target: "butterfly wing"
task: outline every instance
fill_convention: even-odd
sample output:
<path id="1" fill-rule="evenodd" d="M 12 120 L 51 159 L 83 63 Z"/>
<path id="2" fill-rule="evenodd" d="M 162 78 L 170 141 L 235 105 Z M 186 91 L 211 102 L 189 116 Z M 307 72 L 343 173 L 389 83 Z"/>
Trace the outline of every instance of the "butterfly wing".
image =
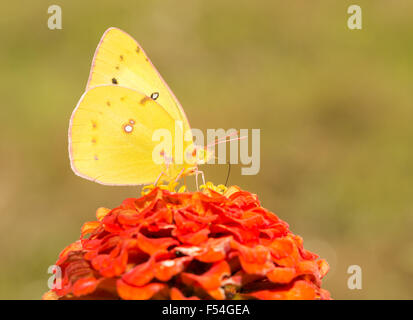
<path id="1" fill-rule="evenodd" d="M 104 85 L 91 88 L 83 95 L 73 113 L 71 118 L 69 130 L 69 151 L 72 168 L 76 174 L 84 178 L 106 185 L 135 185 L 152 183 L 159 177 L 160 173 L 168 171 L 171 176 L 176 176 L 186 166 L 173 163 L 167 167 L 166 163 L 157 164 L 153 159 L 153 152 L 160 142 L 152 139 L 155 131 L 159 129 L 168 129 L 174 142 L 174 129 L 175 121 L 168 112 L 156 102 L 140 92 L 124 87 L 112 85 Z M 193 142 L 187 142 L 186 148 Z M 171 155 L 175 151 L 171 149 Z"/>
<path id="2" fill-rule="evenodd" d="M 115 28 L 109 28 L 102 37 L 95 53 L 89 78 L 87 89 L 98 85 L 109 84 L 116 84 L 136 90 L 146 95 L 155 99 L 174 119 L 183 121 L 183 126 L 185 131 L 189 129 L 189 124 L 185 114 L 180 104 L 168 86 L 141 47 L 132 37 L 122 30 Z"/>

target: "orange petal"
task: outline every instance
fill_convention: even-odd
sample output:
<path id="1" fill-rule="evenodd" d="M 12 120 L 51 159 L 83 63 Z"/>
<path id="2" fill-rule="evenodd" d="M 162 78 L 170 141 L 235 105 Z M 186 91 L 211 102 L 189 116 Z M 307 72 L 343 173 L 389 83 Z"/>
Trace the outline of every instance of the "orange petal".
<path id="1" fill-rule="evenodd" d="M 47 292 L 43 294 L 42 299 L 43 300 L 58 300 L 59 298 L 59 296 L 52 290 L 51 290 L 47 291 Z"/>
<path id="2" fill-rule="evenodd" d="M 88 222 L 84 223 L 82 227 L 81 228 L 81 238 L 82 238 L 87 234 L 93 233 L 95 231 L 101 226 L 101 222 L 99 221 L 91 221 L 93 222 Z"/>
<path id="3" fill-rule="evenodd" d="M 110 209 L 102 207 L 101 207 L 96 210 L 96 218 L 100 221 L 111 211 Z"/>
<path id="4" fill-rule="evenodd" d="M 93 292 L 96 288 L 99 282 L 93 277 L 89 277 L 87 278 L 83 278 L 76 281 L 72 288 L 74 296 L 80 296 L 89 294 Z"/>
<path id="5" fill-rule="evenodd" d="M 225 259 L 226 255 L 231 248 L 230 243 L 233 237 L 229 236 L 230 237 L 218 238 L 219 239 L 210 238 L 205 245 L 204 251 L 203 249 L 200 254 L 196 256 L 197 260 L 208 263 L 219 261 Z"/>
<path id="6" fill-rule="evenodd" d="M 119 223 L 123 225 L 137 225 L 144 220 L 144 215 L 140 214 L 135 210 L 127 209 L 125 209 L 120 211 L 117 218 Z"/>
<path id="7" fill-rule="evenodd" d="M 122 274 L 125 270 L 127 264 L 128 258 L 128 253 L 126 249 L 127 248 L 123 248 L 118 250 L 114 248 L 110 254 L 102 254 L 95 257 L 91 260 L 92 266 L 98 271 L 105 277 L 113 277 Z M 114 253 L 118 254 L 116 257 Z"/>
<path id="8" fill-rule="evenodd" d="M 210 296 L 214 299 L 219 300 L 224 300 L 226 298 L 225 291 L 225 290 L 221 288 L 217 288 L 217 289 L 207 291 Z"/>
<path id="9" fill-rule="evenodd" d="M 137 236 L 137 243 L 140 249 L 150 255 L 152 255 L 158 252 L 167 251 L 167 248 L 173 245 L 176 245 L 180 243 L 178 241 L 174 239 L 169 237 L 167 238 L 149 238 L 144 236 L 143 234 L 139 233 Z"/>
<path id="10" fill-rule="evenodd" d="M 259 299 L 264 300 L 313 300 L 317 298 L 315 286 L 312 284 L 303 280 L 300 280 L 295 282 L 292 286 L 284 287 L 278 289 L 268 290 L 264 290 L 251 293 L 247 294 L 248 296 L 252 296 Z"/>
<path id="11" fill-rule="evenodd" d="M 301 259 L 301 255 L 300 257 L 299 251 L 295 243 L 290 236 L 286 236 L 286 237 L 275 239 L 269 246 L 274 262 L 281 266 L 290 267 L 294 267 Z"/>
<path id="12" fill-rule="evenodd" d="M 319 291 L 319 299 L 322 300 L 330 300 L 332 299 L 330 295 L 329 291 L 325 290 L 320 288 Z"/>
<path id="13" fill-rule="evenodd" d="M 70 252 L 76 251 L 80 251 L 83 249 L 82 244 L 80 240 L 77 241 L 71 244 L 64 249 L 62 251 L 59 255 L 59 258 L 56 264 L 59 265 L 65 261 L 68 256 Z"/>
<path id="14" fill-rule="evenodd" d="M 185 266 L 188 262 L 192 260 L 192 257 L 188 256 L 184 257 L 157 262 L 154 268 L 154 273 L 155 277 L 161 281 L 165 281 L 164 282 L 168 281 L 174 276 L 180 273 L 184 270 Z"/>
<path id="15" fill-rule="evenodd" d="M 330 267 L 327 261 L 323 259 L 319 260 L 317 262 L 320 274 L 320 278 L 323 278 L 328 272 L 330 268 Z"/>
<path id="16" fill-rule="evenodd" d="M 148 261 L 140 264 L 136 266 L 128 272 L 123 275 L 122 278 L 124 282 L 137 287 L 143 286 L 152 280 L 154 276 L 154 256 L 152 256 Z"/>
<path id="17" fill-rule="evenodd" d="M 319 272 L 318 263 L 315 261 L 304 260 L 304 261 L 299 261 L 296 267 L 298 273 L 303 274 L 311 274 L 318 278 L 319 278 Z"/>
<path id="18" fill-rule="evenodd" d="M 193 233 L 182 233 L 176 230 L 172 233 L 184 244 L 198 245 L 208 240 L 208 235 L 210 232 L 209 230 L 205 228 L 206 229 L 202 229 L 197 232 Z"/>
<path id="19" fill-rule="evenodd" d="M 127 198 L 122 202 L 121 207 L 122 209 L 126 209 L 135 210 L 136 213 L 137 211 L 136 212 L 137 207 L 136 203 L 137 199 L 135 198 Z"/>
<path id="20" fill-rule="evenodd" d="M 231 243 L 231 247 L 239 252 L 239 259 L 242 267 L 245 272 L 252 274 L 256 274 L 265 275 L 274 268 L 274 264 L 271 260 L 271 256 L 270 252 L 267 248 L 262 245 L 257 245 L 253 248 L 246 246 L 242 245 L 236 241 L 234 239 Z"/>
<path id="21" fill-rule="evenodd" d="M 276 268 L 268 273 L 267 274 L 268 279 L 272 282 L 275 283 L 286 284 L 291 282 L 297 275 L 297 274 L 294 268 L 282 267 L 276 267 Z"/>
<path id="22" fill-rule="evenodd" d="M 170 289 L 170 296 L 171 300 L 200 300 L 198 297 L 194 296 L 189 297 L 185 297 L 180 290 L 174 287 Z"/>
<path id="23" fill-rule="evenodd" d="M 190 273 L 182 273 L 181 276 L 183 282 L 188 285 L 192 285 L 194 282 L 197 283 L 206 290 L 214 290 L 218 288 L 222 285 L 222 279 L 226 276 L 230 276 L 231 272 L 229 265 L 226 261 L 222 261 L 214 264 L 208 271 L 201 275 L 197 275 Z"/>
<path id="24" fill-rule="evenodd" d="M 119 295 L 122 299 L 129 300 L 145 300 L 150 299 L 153 295 L 166 288 L 167 286 L 166 284 L 156 283 L 151 283 L 144 286 L 139 287 L 131 286 L 126 283 L 121 279 L 117 279 L 117 291 Z"/>

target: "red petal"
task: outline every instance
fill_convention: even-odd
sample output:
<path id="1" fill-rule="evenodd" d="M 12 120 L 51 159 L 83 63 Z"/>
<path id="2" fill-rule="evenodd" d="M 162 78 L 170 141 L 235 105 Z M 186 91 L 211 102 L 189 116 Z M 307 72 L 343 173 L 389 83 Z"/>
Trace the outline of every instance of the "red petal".
<path id="1" fill-rule="evenodd" d="M 145 300 L 150 299 L 153 295 L 157 293 L 163 289 L 167 288 L 167 284 L 155 283 L 151 283 L 147 285 L 139 287 L 131 286 L 126 283 L 121 279 L 117 279 L 117 291 L 119 295 L 122 299 L 129 300 Z"/>
<path id="2" fill-rule="evenodd" d="M 150 238 L 146 237 L 140 233 L 137 236 L 137 242 L 140 249 L 150 255 L 152 255 L 158 252 L 165 251 L 167 251 L 167 248 L 173 245 L 176 245 L 180 243 L 176 240 L 172 238 Z"/>
<path id="3" fill-rule="evenodd" d="M 219 261 L 225 259 L 226 255 L 231 248 L 230 243 L 233 237 L 229 236 L 230 237 L 225 237 L 216 239 L 212 238 L 208 240 L 202 253 L 196 256 L 197 260 L 208 263 Z"/>
<path id="4" fill-rule="evenodd" d="M 229 265 L 226 261 L 222 261 L 216 263 L 205 273 L 201 275 L 197 275 L 190 273 L 182 273 L 181 278 L 185 284 L 190 285 L 195 282 L 197 283 L 206 290 L 214 290 L 218 288 L 222 285 L 222 279 L 226 276 L 230 276 L 231 272 Z"/>
<path id="5" fill-rule="evenodd" d="M 132 226 L 137 225 L 143 221 L 145 217 L 142 214 L 138 214 L 136 210 L 127 209 L 120 211 L 117 218 L 119 223 L 123 225 L 130 225 Z"/>
<path id="6" fill-rule="evenodd" d="M 202 229 L 197 232 L 193 233 L 183 233 L 178 230 L 174 230 L 173 235 L 175 236 L 184 244 L 198 245 L 206 241 L 210 232 L 208 229 Z"/>
<path id="7" fill-rule="evenodd" d="M 291 282 L 297 275 L 297 273 L 294 268 L 282 267 L 276 267 L 276 268 L 268 273 L 267 274 L 268 279 L 273 282 L 275 283 L 286 284 Z"/>
<path id="8" fill-rule="evenodd" d="M 287 237 L 276 239 L 270 244 L 269 248 L 273 257 L 274 262 L 281 266 L 290 267 L 294 267 L 298 262 L 301 258 L 297 247 L 296 246 L 294 241 L 288 235 Z"/>
<path id="9" fill-rule="evenodd" d="M 69 245 L 64 249 L 63 249 L 59 255 L 59 258 L 57 262 L 56 261 L 56 265 L 61 265 L 67 258 L 70 252 L 80 251 L 83 249 L 82 244 L 80 240 L 77 241 Z"/>
<path id="10" fill-rule="evenodd" d="M 140 264 L 136 266 L 131 270 L 123 275 L 122 278 L 124 282 L 134 286 L 142 286 L 146 284 L 152 280 L 154 276 L 154 265 L 155 259 L 153 255 L 147 262 L 143 263 Z"/>
<path id="11" fill-rule="evenodd" d="M 137 207 L 136 204 L 137 199 L 135 198 L 127 198 L 122 202 L 121 207 L 123 209 L 127 209 L 134 210 L 136 214 L 137 210 L 136 212 Z"/>
<path id="12" fill-rule="evenodd" d="M 198 297 L 194 296 L 189 297 L 185 297 L 180 290 L 174 287 L 170 289 L 170 296 L 171 300 L 200 300 Z"/>
<path id="13" fill-rule="evenodd" d="M 253 248 L 246 246 L 242 245 L 236 241 L 234 239 L 231 243 L 232 248 L 233 248 L 239 252 L 239 259 L 242 267 L 245 272 L 252 274 L 257 274 L 264 275 L 268 272 L 274 269 L 274 265 L 271 260 L 271 255 L 269 250 L 265 247 L 261 245 L 258 245 Z"/>
<path id="14" fill-rule="evenodd" d="M 169 260 L 164 260 L 156 263 L 155 267 L 154 268 L 154 273 L 155 277 L 161 281 L 165 281 L 164 282 L 168 281 L 174 276 L 180 273 L 184 270 L 186 264 L 192 260 L 192 257 L 186 256 L 187 257 L 183 257 Z"/>
<path id="15" fill-rule="evenodd" d="M 96 288 L 99 283 L 94 277 L 89 277 L 87 278 L 83 278 L 76 281 L 72 288 L 74 296 L 80 296 L 89 294 L 96 290 Z"/>
<path id="16" fill-rule="evenodd" d="M 121 249 L 119 245 L 117 248 L 113 249 L 110 254 L 102 254 L 95 257 L 91 260 L 92 266 L 98 271 L 105 277 L 112 277 L 117 276 L 123 273 L 126 267 L 127 262 L 128 258 L 128 253 L 125 247 Z"/>
<path id="17" fill-rule="evenodd" d="M 266 300 L 313 300 L 317 297 L 316 293 L 316 289 L 314 285 L 303 280 L 295 281 L 292 286 L 284 287 L 278 289 L 268 290 L 264 290 L 256 292 L 250 293 L 248 295 L 259 299 Z"/>

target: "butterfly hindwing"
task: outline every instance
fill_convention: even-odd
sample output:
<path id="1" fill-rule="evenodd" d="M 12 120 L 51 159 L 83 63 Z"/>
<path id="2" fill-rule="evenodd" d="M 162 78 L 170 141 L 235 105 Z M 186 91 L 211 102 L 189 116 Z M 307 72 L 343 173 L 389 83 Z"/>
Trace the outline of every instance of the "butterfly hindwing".
<path id="1" fill-rule="evenodd" d="M 155 101 L 151 99 L 144 94 L 134 90 L 117 85 L 104 85 L 91 88 L 81 98 L 71 117 L 69 133 L 69 150 L 72 169 L 80 176 L 103 184 L 114 185 L 135 185 L 153 183 L 161 172 L 166 172 L 166 164 L 157 164 L 153 161 L 152 153 L 159 141 L 152 141 L 153 132 L 158 129 L 169 129 L 174 140 L 174 127 L 175 121 L 168 112 Z M 174 165 L 169 168 L 171 175 L 177 175 L 184 165 Z"/>

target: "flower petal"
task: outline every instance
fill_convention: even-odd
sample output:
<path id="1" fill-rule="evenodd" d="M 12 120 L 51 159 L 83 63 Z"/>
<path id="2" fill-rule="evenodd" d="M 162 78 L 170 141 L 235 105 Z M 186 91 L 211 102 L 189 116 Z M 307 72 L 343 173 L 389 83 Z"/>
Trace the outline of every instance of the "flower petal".
<path id="1" fill-rule="evenodd" d="M 170 296 L 171 300 L 200 300 L 198 297 L 194 296 L 189 297 L 185 297 L 180 290 L 175 287 L 172 287 L 170 291 Z"/>
<path id="2" fill-rule="evenodd" d="M 248 296 L 252 296 L 259 299 L 266 300 L 312 300 L 316 299 L 317 295 L 316 290 L 314 285 L 308 282 L 301 280 L 293 282 L 295 283 L 291 286 L 283 287 L 271 290 L 264 290 L 246 294 Z"/>
<path id="3" fill-rule="evenodd" d="M 122 299 L 129 300 L 147 300 L 160 291 L 168 287 L 166 284 L 158 283 L 151 283 L 144 286 L 138 287 L 132 286 L 126 283 L 122 279 L 118 279 L 117 284 L 117 291 L 119 295 Z"/>
<path id="4" fill-rule="evenodd" d="M 154 273 L 155 277 L 161 281 L 167 282 L 168 281 L 174 276 L 182 272 L 185 268 L 186 264 L 192 260 L 192 257 L 186 256 L 184 257 L 157 262 L 154 268 Z"/>
<path id="5" fill-rule="evenodd" d="M 73 294 L 76 296 L 80 296 L 89 294 L 93 292 L 96 288 L 99 283 L 99 281 L 97 281 L 95 277 L 87 277 L 89 278 L 84 278 L 77 280 L 73 286 Z"/>
<path id="6" fill-rule="evenodd" d="M 197 275 L 190 273 L 182 273 L 181 276 L 182 281 L 188 285 L 194 284 L 194 282 L 198 284 L 206 290 L 214 290 L 220 287 L 222 279 L 227 276 L 230 276 L 231 272 L 229 265 L 226 261 L 222 261 L 214 264 L 208 271 L 201 275 Z"/>

